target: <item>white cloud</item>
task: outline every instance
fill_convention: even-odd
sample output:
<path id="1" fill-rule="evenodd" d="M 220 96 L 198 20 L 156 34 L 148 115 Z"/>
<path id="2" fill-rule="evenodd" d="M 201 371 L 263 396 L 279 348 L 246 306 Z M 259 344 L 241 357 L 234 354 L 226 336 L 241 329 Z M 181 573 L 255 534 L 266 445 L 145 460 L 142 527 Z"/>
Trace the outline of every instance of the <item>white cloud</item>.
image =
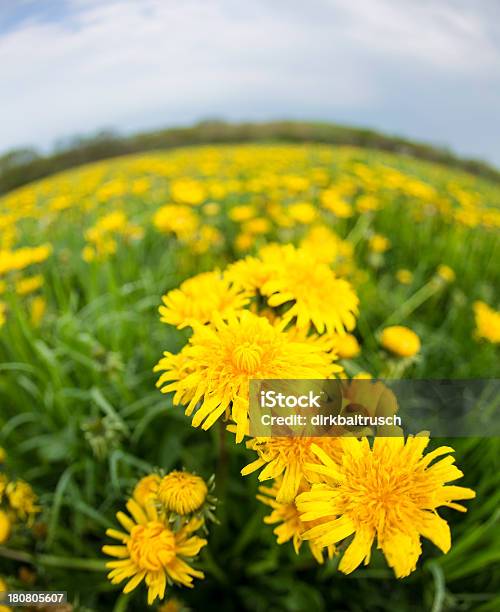
<path id="1" fill-rule="evenodd" d="M 332 5 L 342 10 L 348 17 L 348 34 L 352 40 L 365 47 L 370 47 L 375 54 L 389 54 L 408 61 L 418 62 L 435 69 L 442 69 L 449 73 L 490 75 L 491 71 L 500 69 L 500 50 L 497 42 L 488 30 L 488 22 L 485 14 L 480 11 L 481 2 L 463 4 L 436 0 L 424 0 L 417 2 L 401 0 L 333 0 Z"/>
<path id="2" fill-rule="evenodd" d="M 405 87 L 425 88 L 429 79 L 441 79 L 454 85 L 488 82 L 491 101 L 499 100 L 500 51 L 489 30 L 491 24 L 475 3 L 457 10 L 452 2 L 413 2 L 391 0 L 281 0 L 244 3 L 231 1 L 173 0 L 73 0 L 70 15 L 58 21 L 40 21 L 33 17 L 0 37 L 0 81 L 3 85 L 0 121 L 0 150 L 23 143 L 50 144 L 56 138 L 110 126 L 125 130 L 191 121 L 210 116 L 241 118 L 293 117 L 338 118 L 390 130 L 404 123 L 404 112 L 394 118 L 394 100 Z M 407 133 L 425 138 L 430 136 L 422 126 L 408 124 Z M 497 83 L 492 95 L 491 82 Z"/>

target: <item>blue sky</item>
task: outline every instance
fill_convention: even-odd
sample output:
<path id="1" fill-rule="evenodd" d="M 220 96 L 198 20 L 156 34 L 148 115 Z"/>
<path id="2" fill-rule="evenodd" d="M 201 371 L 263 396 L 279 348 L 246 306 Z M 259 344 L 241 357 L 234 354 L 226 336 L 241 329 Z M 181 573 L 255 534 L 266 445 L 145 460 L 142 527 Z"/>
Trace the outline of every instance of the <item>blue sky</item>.
<path id="1" fill-rule="evenodd" d="M 493 0 L 299 0 L 182 0 L 0 0 L 0 82 L 2 86 L 2 107 L 0 115 L 0 152 L 16 146 L 32 145 L 47 151 L 56 141 L 110 127 L 124 133 L 151 128 L 183 124 L 214 117 L 232 120 L 262 120 L 279 118 L 320 119 L 370 127 L 452 148 L 460 154 L 482 158 L 500 166 L 500 2 Z"/>

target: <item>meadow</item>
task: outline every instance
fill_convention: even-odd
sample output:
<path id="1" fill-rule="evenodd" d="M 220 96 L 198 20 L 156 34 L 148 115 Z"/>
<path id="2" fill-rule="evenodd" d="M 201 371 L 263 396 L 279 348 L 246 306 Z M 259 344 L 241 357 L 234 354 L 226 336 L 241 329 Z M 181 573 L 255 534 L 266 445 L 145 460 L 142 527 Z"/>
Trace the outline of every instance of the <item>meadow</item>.
<path id="1" fill-rule="evenodd" d="M 0 200 L 0 448 L 0 576 L 7 590 L 65 590 L 70 604 L 60 610 L 148 610 L 170 610 L 412 610 L 492 612 L 500 608 L 499 438 L 431 439 L 426 453 L 443 445 L 452 447 L 462 478 L 454 482 L 459 509 L 449 488 L 438 514 L 451 525 L 451 549 L 442 523 L 420 530 L 426 541 L 397 539 L 369 553 L 372 539 L 357 528 L 330 539 L 325 515 L 341 515 L 341 510 L 328 512 L 314 495 L 337 483 L 321 450 L 272 450 L 266 441 L 249 440 L 245 397 L 249 377 L 306 378 L 318 377 L 448 379 L 499 378 L 500 185 L 458 170 L 405 156 L 358 148 L 270 143 L 192 147 L 116 158 L 76 168 L 11 191 Z M 391 449 L 355 440 L 344 442 L 343 457 L 387 453 L 395 473 L 405 469 Z M 115 515 L 126 507 L 142 538 L 133 549 L 129 535 L 119 532 Z M 119 585 L 107 578 L 109 557 L 123 558 L 127 548 L 136 565 L 113 565 Z M 415 437 L 399 450 L 407 465 L 424 452 Z M 164 558 L 156 554 L 147 531 L 154 524 L 160 529 Z M 382 542 L 380 522 L 372 530 Z M 138 582 L 121 591 L 134 574 Z M 128 533 L 131 518 L 119 521 Z M 334 459 L 348 470 L 347 460 Z"/>

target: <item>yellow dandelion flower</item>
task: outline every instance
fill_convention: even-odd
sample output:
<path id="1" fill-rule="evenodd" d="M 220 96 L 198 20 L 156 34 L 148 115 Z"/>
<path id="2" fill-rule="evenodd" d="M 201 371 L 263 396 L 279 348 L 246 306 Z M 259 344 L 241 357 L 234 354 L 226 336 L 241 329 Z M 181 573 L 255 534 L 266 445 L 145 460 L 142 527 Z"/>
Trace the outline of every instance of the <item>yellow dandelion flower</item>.
<path id="1" fill-rule="evenodd" d="M 38 328 L 44 316 L 46 309 L 46 300 L 41 296 L 35 296 L 32 300 L 30 306 L 30 320 L 33 327 Z"/>
<path id="2" fill-rule="evenodd" d="M 278 502 L 291 502 L 296 497 L 303 479 L 309 482 L 318 482 L 317 474 L 309 467 L 318 460 L 312 449 L 313 445 L 316 445 L 340 461 L 341 446 L 339 437 L 286 437 L 274 436 L 250 439 L 246 444 L 247 448 L 252 449 L 258 454 L 258 458 L 243 468 L 240 473 L 244 476 L 249 475 L 257 470 L 261 470 L 258 477 L 260 482 L 268 480 L 280 478 L 279 485 L 276 496 Z"/>
<path id="3" fill-rule="evenodd" d="M 287 323 L 295 319 L 298 328 L 309 328 L 311 323 L 319 333 L 328 332 L 344 333 L 346 329 L 351 331 L 355 326 L 359 300 L 350 283 L 343 279 L 337 278 L 331 269 L 325 264 L 320 263 L 306 250 L 289 245 L 265 247 L 261 252 L 262 259 L 272 270 L 269 280 L 260 288 L 260 292 L 267 297 L 269 306 L 276 307 L 291 304 L 283 315 L 283 320 Z"/>
<path id="4" fill-rule="evenodd" d="M 114 232 L 118 232 L 126 226 L 127 222 L 127 217 L 123 211 L 113 211 L 100 218 L 97 222 L 95 226 L 99 232 L 105 233 Z"/>
<path id="5" fill-rule="evenodd" d="M 206 199 L 207 194 L 203 184 L 195 180 L 188 178 L 182 178 L 173 182 L 171 186 L 171 196 L 175 201 L 194 206 L 202 203 Z"/>
<path id="6" fill-rule="evenodd" d="M 8 591 L 8 586 L 4 579 L 0 576 L 0 593 L 7 593 Z M 11 612 L 13 607 L 0 605 L 0 612 Z"/>
<path id="7" fill-rule="evenodd" d="M 421 551 L 420 537 L 426 537 L 445 553 L 452 547 L 449 525 L 437 513 L 437 507 L 446 506 L 462 511 L 467 509 L 454 501 L 474 498 L 476 493 L 472 489 L 446 484 L 464 476 L 454 464 L 454 457 L 448 456 L 430 465 L 438 457 L 453 452 L 453 448 L 442 446 L 424 456 L 423 453 L 429 442 L 427 434 L 406 439 L 402 437 L 375 438 L 372 449 L 367 439 L 342 438 L 343 452 L 341 462 L 335 461 L 317 445 L 312 448 L 323 464 L 315 468 L 324 478 L 323 484 L 313 486 L 310 492 L 301 493 L 296 500 L 303 521 L 318 520 L 334 515 L 338 517 L 310 529 L 303 534 L 304 539 L 313 541 L 319 546 L 329 546 L 354 535 L 340 562 L 339 569 L 345 573 L 351 573 L 363 562 L 368 564 L 374 538 L 398 578 L 405 577 L 414 570 Z"/>
<path id="8" fill-rule="evenodd" d="M 242 310 L 250 302 L 250 293 L 236 286 L 218 271 L 199 274 L 183 282 L 178 289 L 174 289 L 162 297 L 163 305 L 159 309 L 162 322 L 181 328 L 198 323 L 206 323 L 212 320 L 216 316 L 226 318 L 231 314 Z"/>
<path id="9" fill-rule="evenodd" d="M 164 206 L 157 210 L 153 218 L 153 222 L 158 231 L 165 233 L 173 233 L 179 240 L 186 240 L 192 237 L 198 228 L 199 222 L 197 214 L 188 206 L 182 205 L 170 204 Z"/>
<path id="10" fill-rule="evenodd" d="M 289 215 L 286 208 L 278 202 L 273 201 L 267 203 L 266 207 L 266 211 L 268 215 L 279 227 L 284 228 L 292 228 L 294 225 L 294 221 Z"/>
<path id="11" fill-rule="evenodd" d="M 228 266 L 224 274 L 225 277 L 236 285 L 253 292 L 257 293 L 262 286 L 271 278 L 275 267 L 271 265 L 269 261 L 264 263 L 259 257 L 248 256 L 243 259 L 237 261 Z"/>
<path id="12" fill-rule="evenodd" d="M 370 373 L 362 371 L 360 372 L 358 372 L 354 377 L 353 375 L 353 379 L 362 380 L 368 380 L 373 379 L 373 377 Z"/>
<path id="13" fill-rule="evenodd" d="M 317 214 L 317 210 L 311 203 L 307 202 L 296 202 L 288 205 L 287 211 L 290 217 L 295 221 L 302 224 L 309 224 L 316 220 Z"/>
<path id="14" fill-rule="evenodd" d="M 44 281 L 43 276 L 39 274 L 34 276 L 26 277 L 16 282 L 15 286 L 15 290 L 18 295 L 27 295 L 36 291 L 42 286 Z"/>
<path id="15" fill-rule="evenodd" d="M 264 234 L 268 233 L 271 229 L 271 224 L 268 218 L 262 217 L 257 217 L 245 222 L 242 226 L 243 233 L 254 235 Z"/>
<path id="16" fill-rule="evenodd" d="M 271 324 L 267 318 L 258 316 L 248 311 L 237 314 L 231 314 L 225 322 L 219 318 L 210 326 L 196 326 L 188 344 L 182 349 L 180 357 L 167 352 L 154 370 L 164 372 L 156 383 L 163 393 L 174 391 L 174 404 L 187 404 L 186 414 L 190 416 L 197 407 L 192 422 L 193 426 L 208 429 L 222 416 L 230 416 L 237 426 L 236 442 L 242 440 L 248 428 L 249 382 L 251 378 L 266 379 L 290 378 L 295 379 L 313 379 L 330 377 L 342 368 L 332 363 L 333 357 L 324 347 L 312 342 L 294 340 L 285 332 Z"/>
<path id="17" fill-rule="evenodd" d="M 44 262 L 52 253 L 52 246 L 49 244 L 44 244 L 37 247 L 24 247 L 14 250 L 0 250 L 0 275 L 13 271 L 19 271 L 31 265 Z"/>
<path id="18" fill-rule="evenodd" d="M 494 343 L 500 343 L 500 312 L 493 309 L 484 302 L 480 301 L 475 301 L 473 306 L 476 328 L 475 335 L 477 339 L 484 339 Z"/>
<path id="19" fill-rule="evenodd" d="M 6 320 L 6 315 L 7 307 L 5 303 L 1 301 L 0 302 L 0 328 L 5 324 Z"/>
<path id="20" fill-rule="evenodd" d="M 305 522 L 301 520 L 300 514 L 294 501 L 288 502 L 280 502 L 276 499 L 280 485 L 279 480 L 270 487 L 260 486 L 257 498 L 260 502 L 272 508 L 271 514 L 263 518 L 265 524 L 272 525 L 278 523 L 273 532 L 277 537 L 277 542 L 279 545 L 292 541 L 293 547 L 296 554 L 298 555 L 303 542 L 302 534 L 310 528 L 320 523 L 319 521 Z M 309 541 L 308 544 L 312 554 L 318 563 L 322 564 L 324 560 L 322 548 L 316 545 L 313 541 Z M 332 545 L 328 547 L 328 558 L 332 558 L 335 552 L 335 547 Z M 300 493 L 308 489 L 307 485 L 301 485 Z"/>
<path id="21" fill-rule="evenodd" d="M 8 540 L 11 530 L 11 521 L 9 517 L 5 511 L 0 510 L 0 544 L 4 543 Z"/>
<path id="22" fill-rule="evenodd" d="M 130 516 L 122 512 L 117 513 L 117 519 L 125 530 L 107 529 L 107 535 L 119 541 L 121 545 L 105 545 L 102 549 L 104 553 L 118 559 L 105 564 L 112 571 L 107 575 L 113 584 L 128 580 L 122 592 L 128 593 L 133 590 L 144 580 L 148 589 L 148 604 L 151 605 L 157 598 L 164 599 L 167 581 L 192 588 L 193 578 L 204 578 L 204 573 L 194 569 L 182 558 L 194 558 L 206 544 L 207 540 L 192 535 L 201 525 L 201 521 L 194 519 L 177 532 L 173 532 L 165 522 L 161 520 L 154 505 L 149 503 L 144 509 L 135 500 L 131 499 L 125 504 Z"/>
<path id="23" fill-rule="evenodd" d="M 306 177 L 290 174 L 288 174 L 282 177 L 282 183 L 286 190 L 294 193 L 298 193 L 306 190 L 309 186 L 309 181 Z"/>
<path id="24" fill-rule="evenodd" d="M 232 220 L 236 222 L 242 222 L 247 221 L 255 217 L 257 213 L 255 209 L 252 205 L 239 205 L 231 208 L 228 212 L 228 217 Z"/>
<path id="25" fill-rule="evenodd" d="M 97 260 L 105 260 L 110 255 L 116 253 L 118 244 L 114 239 L 104 235 L 99 235 L 94 239 L 92 248 L 88 245 L 82 249 L 82 258 L 88 263 Z"/>
<path id="26" fill-rule="evenodd" d="M 22 480 L 17 480 L 8 483 L 5 491 L 11 507 L 22 520 L 32 519 L 35 514 L 39 513 L 41 509 L 37 504 L 38 498 L 29 484 Z"/>
<path id="27" fill-rule="evenodd" d="M 456 277 L 454 270 L 449 266 L 445 264 L 442 264 L 438 266 L 437 271 L 437 275 L 443 280 L 448 283 L 450 283 L 454 281 Z"/>
<path id="28" fill-rule="evenodd" d="M 175 598 L 170 598 L 168 601 L 159 606 L 157 612 L 188 612 L 188 609 L 184 606 L 183 602 Z"/>
<path id="29" fill-rule="evenodd" d="M 202 254 L 208 252 L 211 248 L 219 246 L 223 244 L 224 238 L 222 233 L 215 227 L 207 225 L 203 225 L 196 234 L 187 240 L 188 244 L 190 244 L 193 251 L 198 254 Z"/>
<path id="30" fill-rule="evenodd" d="M 300 244 L 301 248 L 308 250 L 315 258 L 318 261 L 327 264 L 333 264 L 351 259 L 353 252 L 353 248 L 352 244 L 342 239 L 329 228 L 325 226 L 315 226 L 310 229 Z"/>
<path id="31" fill-rule="evenodd" d="M 89 263 L 95 260 L 96 256 L 96 252 L 94 248 L 90 245 L 86 245 L 82 250 L 81 253 L 82 259 L 87 263 Z"/>
<path id="32" fill-rule="evenodd" d="M 370 238 L 369 243 L 369 248 L 372 252 L 377 253 L 383 253 L 390 248 L 391 244 L 388 238 L 384 236 L 379 234 L 375 234 Z"/>
<path id="33" fill-rule="evenodd" d="M 399 269 L 396 273 L 396 278 L 401 284 L 408 285 L 412 283 L 413 279 L 413 274 L 410 270 L 406 269 Z"/>
<path id="34" fill-rule="evenodd" d="M 356 207 L 359 212 L 363 213 L 375 211 L 379 209 L 382 203 L 373 195 L 369 194 L 365 194 L 357 198 L 356 203 Z"/>
<path id="35" fill-rule="evenodd" d="M 172 471 L 161 479 L 157 491 L 158 499 L 166 509 L 167 511 L 182 515 L 187 515 L 197 511 L 202 507 L 206 499 L 208 492 L 208 488 L 204 480 L 200 476 L 183 471 Z"/>
<path id="36" fill-rule="evenodd" d="M 342 194 L 338 191 L 331 189 L 329 189 L 322 192 L 320 197 L 320 201 L 323 207 L 331 211 L 336 216 L 340 218 L 350 218 L 353 214 L 352 206 L 345 201 L 342 197 Z"/>
<path id="37" fill-rule="evenodd" d="M 193 364 L 189 354 L 189 344 L 186 344 L 178 354 L 174 354 L 166 352 L 155 367 L 153 371 L 169 371 L 172 378 L 168 380 L 182 380 L 194 372 Z M 179 398 L 179 403 L 184 403 L 189 401 L 186 394 L 186 397 Z"/>
<path id="38" fill-rule="evenodd" d="M 386 349 L 396 355 L 402 357 L 411 357 L 420 351 L 421 343 L 417 334 L 410 329 L 404 326 L 391 326 L 383 329 L 380 339 L 381 345 Z"/>
<path id="39" fill-rule="evenodd" d="M 335 336 L 333 340 L 333 345 L 336 352 L 339 358 L 346 359 L 351 359 L 359 355 L 361 351 L 361 349 L 357 339 L 354 335 L 348 333 L 343 335 Z"/>
<path id="40" fill-rule="evenodd" d="M 251 234 L 242 232 L 237 235 L 234 242 L 234 245 L 237 251 L 243 252 L 248 251 L 252 248 L 255 242 L 255 236 Z"/>
<path id="41" fill-rule="evenodd" d="M 157 497 L 158 489 L 161 478 L 158 474 L 153 473 L 148 475 L 147 475 L 140 479 L 135 486 L 133 492 L 133 499 L 143 507 L 152 502 L 155 502 Z"/>

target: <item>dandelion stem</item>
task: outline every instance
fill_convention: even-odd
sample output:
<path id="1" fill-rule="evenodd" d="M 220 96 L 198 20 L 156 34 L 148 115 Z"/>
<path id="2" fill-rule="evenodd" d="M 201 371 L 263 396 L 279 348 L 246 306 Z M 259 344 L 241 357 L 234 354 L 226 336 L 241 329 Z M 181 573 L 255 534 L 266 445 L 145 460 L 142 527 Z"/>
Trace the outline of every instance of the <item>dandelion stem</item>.
<path id="1" fill-rule="evenodd" d="M 121 594 L 117 599 L 116 603 L 113 609 L 113 612 L 123 612 L 127 610 L 128 604 L 130 600 L 130 595 L 128 594 Z"/>
<path id="2" fill-rule="evenodd" d="M 371 223 L 373 216 L 372 214 L 363 214 L 359 216 L 359 217 L 355 225 L 351 231 L 348 235 L 345 240 L 349 242 L 354 246 L 362 239 Z"/>
<path id="3" fill-rule="evenodd" d="M 436 563 L 429 563 L 429 569 L 433 575 L 435 587 L 435 593 L 433 602 L 431 612 L 441 612 L 443 606 L 445 594 L 445 584 L 443 572 L 442 568 Z"/>
<path id="4" fill-rule="evenodd" d="M 9 559 L 34 565 L 42 565 L 54 567 L 62 567 L 70 569 L 77 569 L 89 571 L 104 572 L 106 569 L 104 560 L 96 559 L 88 559 L 68 557 L 62 557 L 54 555 L 40 554 L 32 554 L 22 551 L 0 546 L 0 556 Z"/>
<path id="5" fill-rule="evenodd" d="M 221 421 L 219 421 L 219 457 L 217 471 L 217 485 L 219 491 L 223 491 L 227 475 L 227 470 L 228 456 L 226 442 L 226 433 L 225 424 Z"/>
<path id="6" fill-rule="evenodd" d="M 417 309 L 421 305 L 441 289 L 441 286 L 434 278 L 418 290 L 395 311 L 380 327 L 385 327 L 392 324 L 400 323 Z"/>

